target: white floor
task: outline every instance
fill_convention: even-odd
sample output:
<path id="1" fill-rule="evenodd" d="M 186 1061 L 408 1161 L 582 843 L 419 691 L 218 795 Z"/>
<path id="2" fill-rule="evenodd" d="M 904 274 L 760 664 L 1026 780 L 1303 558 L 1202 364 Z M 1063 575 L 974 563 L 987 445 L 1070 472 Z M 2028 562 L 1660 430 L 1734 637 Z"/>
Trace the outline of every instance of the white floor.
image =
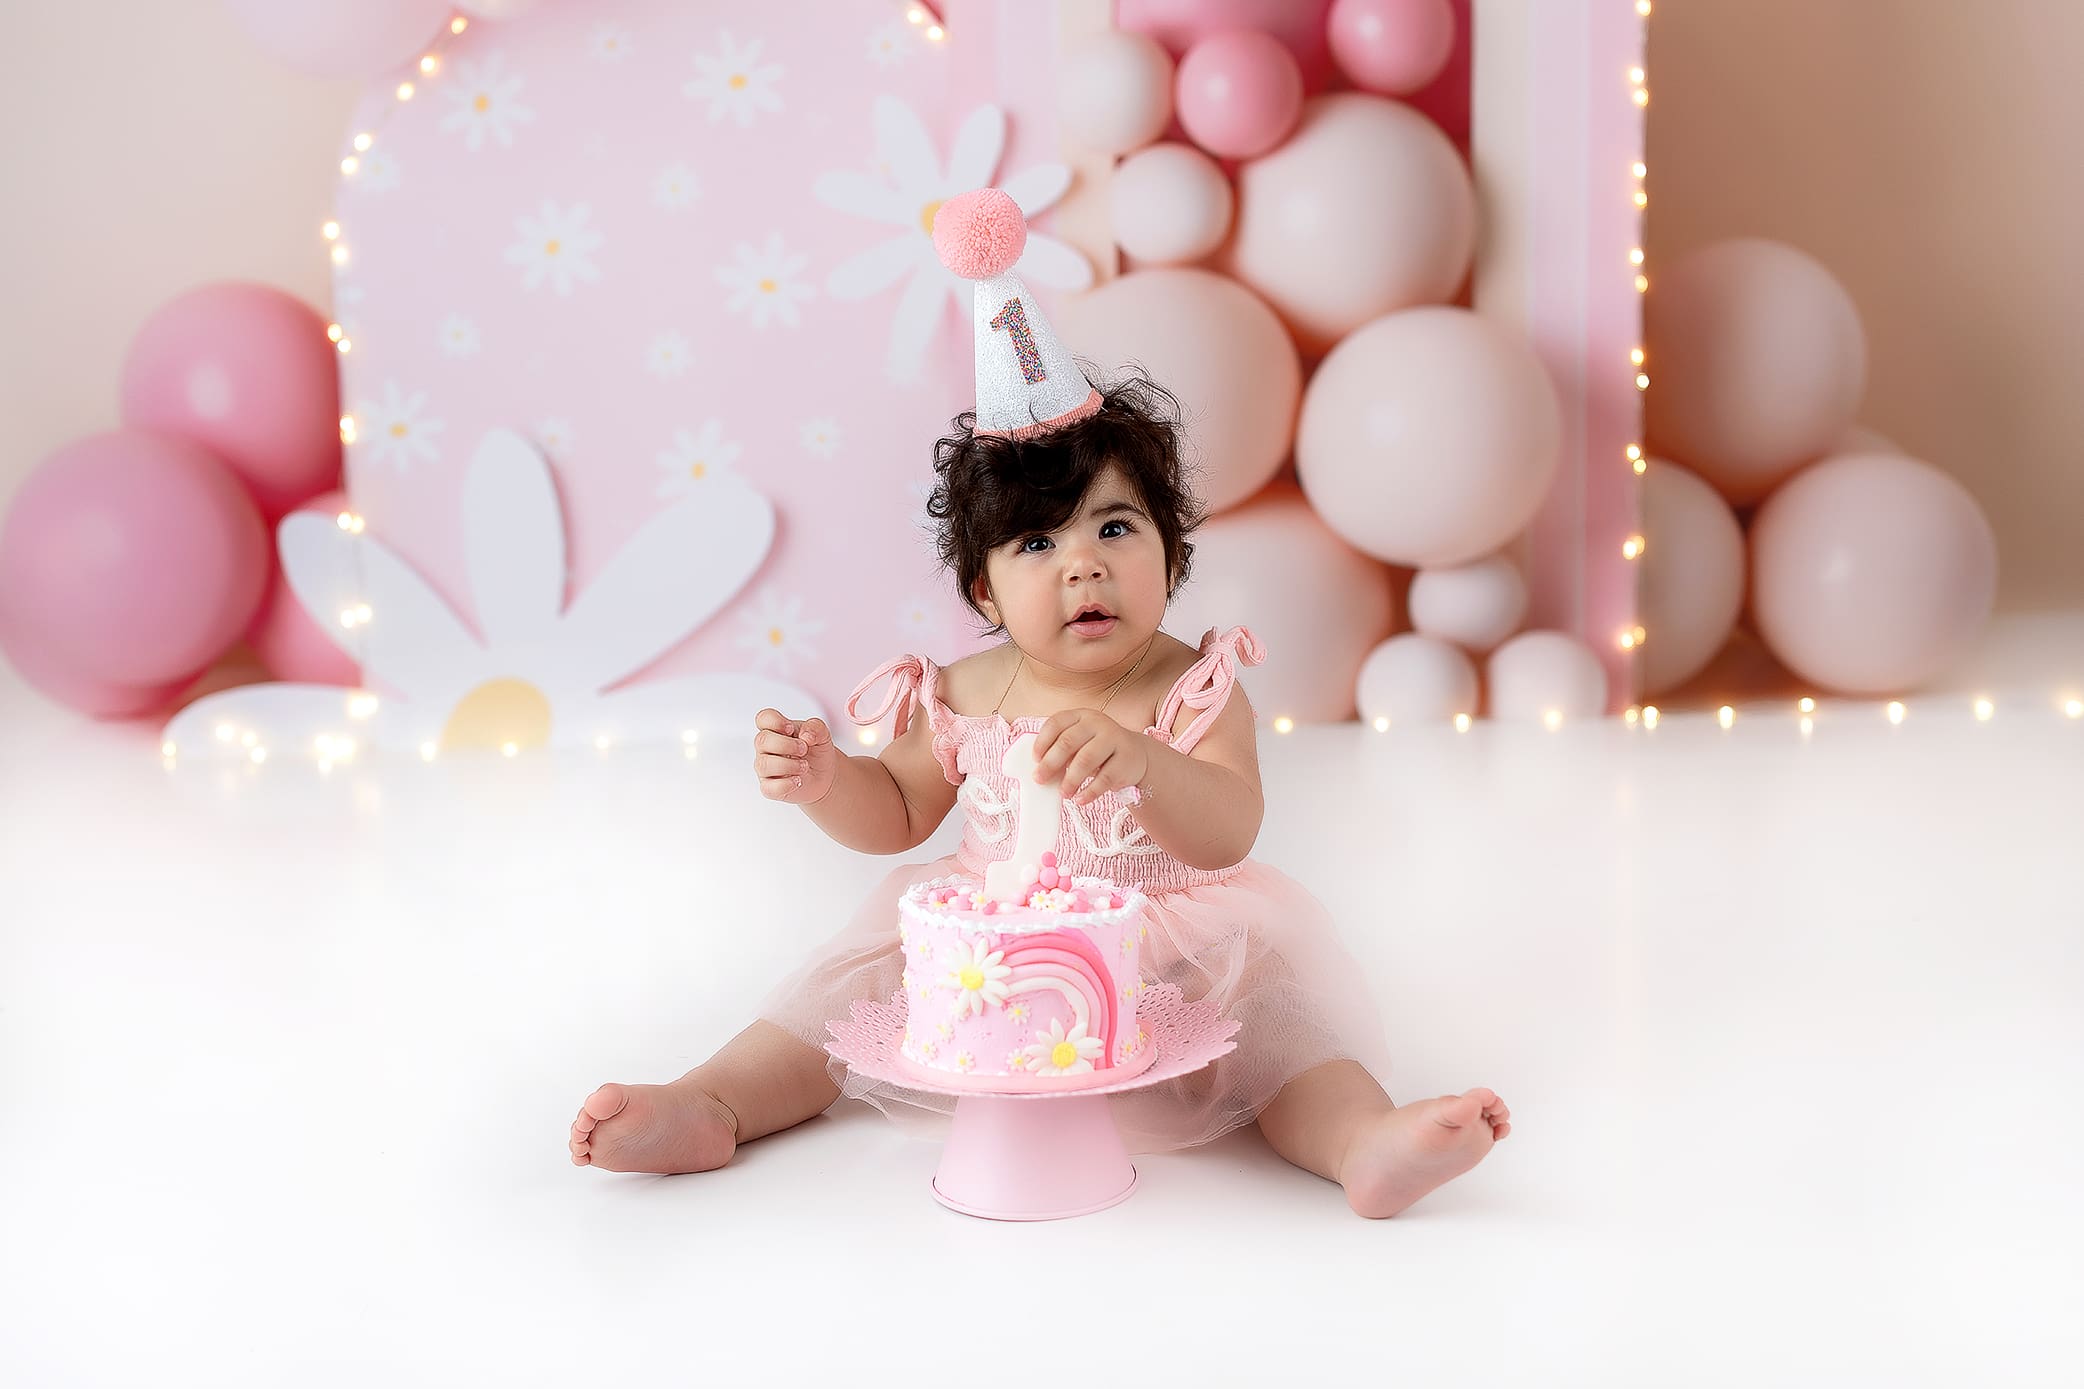
<path id="1" fill-rule="evenodd" d="M 563 1385 L 639 1374 L 660 1383 L 1043 1382 L 1009 1346 L 1062 1346 L 1080 1382 L 1625 1385 L 2075 1384 L 2084 1280 L 2084 721 L 2063 716 L 2061 680 L 2084 686 L 2084 623 L 2040 632 L 2041 663 L 2008 659 L 1986 723 L 1958 693 L 1912 701 L 1900 727 L 1874 703 L 1825 704 L 1805 737 L 1790 706 L 1744 707 L 1734 727 L 1668 711 L 1659 725 L 1375 732 L 1355 726 L 1263 735 L 1270 815 L 1257 853 L 1311 883 L 1341 916 L 1391 1018 L 1398 1100 L 1489 1084 L 1510 1102 L 1515 1131 L 1479 1169 L 1387 1223 L 1353 1217 L 1335 1186 L 1285 1166 L 1249 1131 L 1197 1152 L 1140 1159 L 1140 1192 L 1101 1216 L 1028 1226 L 970 1220 L 929 1199 L 936 1150 L 852 1109 L 748 1147 L 722 1172 L 661 1179 L 572 1167 L 564 1133 L 581 1097 L 600 1081 L 672 1079 L 742 1027 L 757 996 L 889 866 L 831 845 L 795 811 L 761 802 L 740 756 L 673 751 L 317 770 L 285 759 L 234 777 L 161 767 L 151 730 L 115 731 L 68 718 L 0 681 L 0 1379 L 11 1385 Z"/>

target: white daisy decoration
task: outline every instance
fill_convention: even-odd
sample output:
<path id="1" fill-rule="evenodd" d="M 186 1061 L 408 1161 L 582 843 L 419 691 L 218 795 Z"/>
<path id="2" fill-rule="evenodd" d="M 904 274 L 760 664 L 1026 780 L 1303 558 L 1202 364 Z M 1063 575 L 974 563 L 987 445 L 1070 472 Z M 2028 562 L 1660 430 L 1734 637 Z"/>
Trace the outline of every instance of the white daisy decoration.
<path id="1" fill-rule="evenodd" d="M 622 60 L 633 51 L 633 37 L 628 30 L 612 25 L 602 25 L 593 31 L 589 40 L 589 51 L 596 60 L 612 63 Z"/>
<path id="2" fill-rule="evenodd" d="M 379 144 L 361 155 L 352 186 L 361 191 L 371 193 L 382 193 L 394 190 L 401 184 L 402 172 L 396 156 L 384 145 Z"/>
<path id="3" fill-rule="evenodd" d="M 570 295 L 576 282 L 595 282 L 602 273 L 591 257 L 604 244 L 602 234 L 590 225 L 591 211 L 585 203 L 566 208 L 546 201 L 538 214 L 517 217 L 514 244 L 504 253 L 507 263 L 522 267 L 524 288 L 534 292 L 547 279 L 558 295 Z"/>
<path id="4" fill-rule="evenodd" d="M 545 449 L 554 453 L 561 453 L 571 448 L 575 442 L 576 432 L 570 421 L 561 417 L 555 417 L 544 420 L 536 426 L 535 434 L 537 442 Z"/>
<path id="5" fill-rule="evenodd" d="M 442 348 L 447 357 L 466 358 L 476 355 L 481 347 L 481 333 L 474 323 L 460 314 L 450 314 L 444 321 L 440 333 Z"/>
<path id="6" fill-rule="evenodd" d="M 902 101 L 885 94 L 873 106 L 879 175 L 832 171 L 817 177 L 813 194 L 826 205 L 880 225 L 887 237 L 837 266 L 826 279 L 826 290 L 838 299 L 870 298 L 905 278 L 893 319 L 887 357 L 888 373 L 899 382 L 919 379 L 928 347 L 952 297 L 961 309 L 959 320 L 968 323 L 972 286 L 942 265 L 930 239 L 934 216 L 945 199 L 984 186 L 1000 186 L 1031 220 L 1057 203 L 1070 185 L 1071 171 L 1063 164 L 1036 165 L 999 181 L 994 178 L 1005 144 L 1005 114 L 999 107 L 981 106 L 964 121 L 943 164 L 920 117 Z M 1024 253 L 1014 270 L 1032 283 L 1074 291 L 1092 285 L 1092 268 L 1071 246 L 1030 229 Z"/>
<path id="7" fill-rule="evenodd" d="M 746 315 L 756 328 L 765 329 L 773 318 L 794 329 L 801 322 L 796 303 L 814 296 L 814 288 L 797 277 L 807 262 L 807 256 L 787 252 L 779 233 L 771 233 L 762 247 L 740 244 L 735 250 L 735 264 L 717 268 L 717 280 L 732 291 L 728 306 L 732 312 Z"/>
<path id="8" fill-rule="evenodd" d="M 922 597 L 912 596 L 900 604 L 897 615 L 897 624 L 901 642 L 914 647 L 924 639 L 939 635 L 939 625 L 934 606 Z"/>
<path id="9" fill-rule="evenodd" d="M 405 393 L 394 380 L 386 380 L 380 402 L 359 404 L 350 412 L 356 421 L 355 442 L 349 447 L 374 460 L 406 471 L 416 462 L 437 462 L 441 455 L 438 440 L 445 423 L 422 414 L 428 398 L 425 392 Z"/>
<path id="10" fill-rule="evenodd" d="M 805 450 L 822 459 L 830 459 L 835 456 L 841 444 L 842 436 L 838 424 L 829 418 L 821 417 L 803 422 L 799 435 L 801 443 Z"/>
<path id="11" fill-rule="evenodd" d="M 803 617 L 801 598 L 783 598 L 770 586 L 762 590 L 756 606 L 741 613 L 738 646 L 754 653 L 754 669 L 762 671 L 774 669 L 786 674 L 798 660 L 814 660 L 817 654 L 812 640 L 823 631 L 825 623 Z"/>
<path id="12" fill-rule="evenodd" d="M 692 495 L 713 479 L 732 476 L 731 471 L 741 452 L 741 446 L 727 439 L 719 422 L 709 419 L 697 431 L 675 430 L 672 447 L 658 454 L 656 461 L 662 475 L 656 494 L 663 497 Z"/>
<path id="13" fill-rule="evenodd" d="M 936 1029 L 943 1039 L 952 1039 L 953 1029 L 952 1024 L 944 1020 L 936 1024 Z"/>
<path id="14" fill-rule="evenodd" d="M 975 1064 L 974 1058 L 967 1052 L 959 1052 L 954 1059 L 954 1066 L 960 1072 L 969 1072 L 974 1068 Z"/>
<path id="15" fill-rule="evenodd" d="M 920 37 L 912 26 L 894 21 L 876 27 L 869 37 L 868 56 L 876 66 L 886 68 L 903 64 L 911 58 L 920 45 Z"/>
<path id="16" fill-rule="evenodd" d="M 1006 1009 L 1008 1018 L 1015 1023 L 1023 1023 L 1028 1020 L 1030 1010 L 1027 1004 L 1017 1003 L 1010 1006 Z"/>
<path id="17" fill-rule="evenodd" d="M 929 1038 L 922 1042 L 919 1047 L 920 1054 L 925 1059 L 930 1061 L 935 1057 L 938 1051 L 938 1043 L 933 1039 Z"/>
<path id="18" fill-rule="evenodd" d="M 1003 951 L 989 950 L 989 940 L 980 939 L 970 942 L 958 942 L 950 957 L 950 969 L 942 984 L 958 989 L 958 996 L 950 1011 L 953 1017 L 981 1015 L 987 1007 L 1002 1005 L 1010 992 L 1005 980 L 1011 975 L 1011 967 L 1002 963 Z"/>
<path id="19" fill-rule="evenodd" d="M 506 70 L 504 53 L 495 50 L 480 61 L 459 62 L 454 73 L 443 82 L 451 107 L 440 122 L 442 131 L 461 133 L 467 151 L 478 153 L 489 139 L 504 147 L 512 147 L 515 127 L 533 122 L 536 114 L 517 99 L 524 84 L 522 76 Z"/>
<path id="20" fill-rule="evenodd" d="M 551 468 L 525 439 L 504 429 L 484 436 L 462 478 L 458 542 L 471 608 L 468 623 L 372 531 L 344 531 L 333 516 L 293 512 L 277 530 L 283 571 L 299 603 L 381 692 L 289 683 L 246 685 L 207 696 L 177 713 L 164 734 L 189 766 L 197 755 L 248 757 L 247 732 L 256 746 L 293 752 L 358 743 L 426 759 L 457 748 L 507 752 L 546 745 L 588 747 L 739 739 L 760 707 L 819 709 L 810 692 L 773 678 L 728 669 L 617 686 L 716 617 L 763 564 L 775 531 L 773 504 L 743 483 L 723 484 L 652 516 L 569 601 L 565 518 Z M 220 726 L 241 735 L 221 740 Z"/>
<path id="21" fill-rule="evenodd" d="M 659 171 L 652 180 L 651 190 L 654 203 L 671 211 L 688 208 L 700 195 L 700 185 L 696 176 L 685 164 L 675 164 Z"/>
<path id="22" fill-rule="evenodd" d="M 655 338 L 646 352 L 646 369 L 652 374 L 666 378 L 672 378 L 683 374 L 692 361 L 692 347 L 684 336 L 676 332 L 664 332 Z"/>
<path id="23" fill-rule="evenodd" d="M 696 76 L 683 84 L 682 91 L 688 98 L 708 102 L 708 117 L 713 124 L 728 119 L 741 127 L 751 126 L 757 112 L 780 112 L 784 106 L 774 87 L 784 73 L 778 64 L 760 62 L 763 41 L 755 40 L 741 47 L 735 43 L 729 30 L 719 34 L 719 47 L 715 53 L 695 55 Z"/>
<path id="24" fill-rule="evenodd" d="M 1024 1070 L 1029 1062 L 1026 1055 L 1021 1049 L 1016 1049 L 1008 1053 L 1005 1063 L 1006 1071 L 1015 1072 Z"/>
<path id="25" fill-rule="evenodd" d="M 1040 1075 L 1059 1075 L 1090 1072 L 1095 1069 L 1093 1061 L 1104 1054 L 1104 1045 L 1100 1039 L 1086 1035 L 1084 1024 L 1074 1023 L 1067 1034 L 1061 1019 L 1052 1021 L 1050 1028 L 1036 1033 L 1037 1042 L 1024 1048 L 1033 1073 Z"/>

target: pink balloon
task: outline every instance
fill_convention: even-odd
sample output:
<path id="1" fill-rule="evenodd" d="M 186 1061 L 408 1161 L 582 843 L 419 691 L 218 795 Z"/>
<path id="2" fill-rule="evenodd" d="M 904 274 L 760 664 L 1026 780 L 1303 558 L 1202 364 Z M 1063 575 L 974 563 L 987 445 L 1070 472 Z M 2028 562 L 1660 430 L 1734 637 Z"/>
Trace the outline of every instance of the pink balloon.
<path id="1" fill-rule="evenodd" d="M 1727 502 L 1696 474 L 1664 460 L 1652 458 L 1642 481 L 1644 550 L 1638 561 L 1638 613 L 1647 638 L 1638 656 L 1643 693 L 1655 696 L 1679 688 L 1707 666 L 1727 642 L 1743 604 L 1745 589 L 1745 543 L 1743 533 Z"/>
<path id="2" fill-rule="evenodd" d="M 1271 311 L 1245 288 L 1219 274 L 1197 269 L 1155 269 L 1124 275 L 1086 294 L 1061 300 L 1056 319 L 1059 335 L 1077 354 L 1099 364 L 1103 375 L 1116 363 L 1137 362 L 1180 398 L 1185 415 L 1198 497 L 1212 511 L 1223 510 L 1254 494 L 1274 476 L 1289 452 L 1302 374 L 1294 345 Z"/>
<path id="3" fill-rule="evenodd" d="M 0 531 L 0 626 L 23 669 L 55 670 L 97 687 L 144 688 L 184 683 L 202 672 L 237 640 L 260 601 L 267 575 L 267 537 L 260 515 L 230 472 L 196 444 L 125 429 L 89 437 L 55 451 L 22 485 Z"/>
<path id="4" fill-rule="evenodd" d="M 1167 142 L 1144 148 L 1121 161 L 1108 185 L 1115 239 L 1125 254 L 1146 265 L 1178 264 L 1198 260 L 1216 250 L 1230 231 L 1235 199 L 1228 177 L 1208 156 L 1188 145 Z"/>
<path id="5" fill-rule="evenodd" d="M 1474 715 L 1479 707 L 1477 671 L 1466 651 L 1444 640 L 1408 632 L 1388 639 L 1369 654 L 1358 676 L 1356 694 L 1359 717 L 1366 723 L 1385 719 L 1390 725 L 1450 722 L 1458 714 Z"/>
<path id="6" fill-rule="evenodd" d="M 1228 258 L 1238 277 L 1261 294 L 1293 329 L 1305 352 L 1319 353 L 1366 322 L 1399 309 L 1451 302 L 1466 276 L 1475 245 L 1476 204 L 1467 166 L 1437 126 L 1396 101 L 1357 92 L 1318 97 L 1306 106 L 1301 126 L 1283 146 L 1238 171 L 1236 225 Z"/>
<path id="7" fill-rule="evenodd" d="M 1467 309 L 1433 307 L 1387 315 L 1342 341 L 1316 370 L 1304 397 L 1295 445 L 1298 476 L 1311 501 L 1347 542 L 1385 562 L 1430 568 L 1463 564 L 1494 552 L 1524 529 L 1542 504 L 1557 462 L 1561 433 L 1560 408 L 1545 368 L 1523 339 Z"/>
<path id="8" fill-rule="evenodd" d="M 1795 470 L 1827 453 L 1855 421 L 1867 380 L 1867 346 L 1860 317 L 1848 292 L 1819 261 L 1790 245 L 1741 237 L 1697 248 L 1654 277 L 1645 306 L 1647 365 L 1646 428 L 1651 449 L 1696 470 L 1736 506 L 1754 503 Z"/>
<path id="9" fill-rule="evenodd" d="M 1308 93 L 1322 90 L 1334 74 L 1325 41 L 1325 13 L 1331 0 L 1116 0 L 1116 23 L 1120 29 L 1150 35 L 1176 56 L 1184 53 L 1202 38 L 1224 31 L 1246 29 L 1267 32 L 1286 46 L 1295 57 Z"/>
<path id="10" fill-rule="evenodd" d="M 1140 149 L 1161 137 L 1171 119 L 1174 66 L 1171 56 L 1154 40 L 1144 35 L 1110 29 L 1083 42 L 1066 54 L 1059 71 L 1059 117 L 1070 142 L 1112 155 Z"/>
<path id="11" fill-rule="evenodd" d="M 359 684 L 359 667 L 323 630 L 296 598 L 277 556 L 272 561 L 268 588 L 246 633 L 246 639 L 270 674 L 279 680 L 349 686 Z M 346 492 L 332 491 L 310 500 L 296 510 L 334 517 L 351 510 Z"/>
<path id="12" fill-rule="evenodd" d="M 1387 95 L 1405 96 L 1422 90 L 1442 73 L 1454 49 L 1456 37 L 1455 12 L 1450 0 L 1334 0 L 1327 21 L 1327 36 L 1332 57 L 1345 76 L 1358 88 Z"/>
<path id="13" fill-rule="evenodd" d="M 1305 722 L 1336 722 L 1354 717 L 1357 676 L 1369 653 L 1395 629 L 1395 585 L 1390 571 L 1338 540 L 1291 484 L 1277 483 L 1245 505 L 1212 518 L 1190 538 L 1196 547 L 1187 585 L 1175 599 L 1165 627 L 1183 640 L 1195 641 L 1211 626 L 1247 625 L 1266 644 L 1267 662 L 1241 676 L 1256 715 L 1263 721 L 1284 715 Z"/>
<path id="14" fill-rule="evenodd" d="M 1490 655 L 1486 669 L 1487 715 L 1502 723 L 1594 718 L 1605 712 L 1608 690 L 1607 677 L 1598 657 L 1579 637 L 1557 631 L 1528 631 L 1511 638 Z"/>
<path id="15" fill-rule="evenodd" d="M 65 656 L 8 615 L 5 591 L 0 589 L 0 650 L 29 685 L 54 701 L 98 719 L 126 719 L 170 710 L 193 681 L 184 680 L 163 685 L 136 687 L 106 683 L 78 673 Z"/>
<path id="16" fill-rule="evenodd" d="M 1449 642 L 1471 652 L 1488 652 L 1518 630 L 1525 617 L 1529 599 L 1524 578 L 1510 556 L 1499 554 L 1461 565 L 1421 570 L 1413 579 L 1406 602 L 1414 631 Z"/>
<path id="17" fill-rule="evenodd" d="M 123 368 L 120 405 L 124 424 L 192 440 L 228 465 L 250 489 L 264 516 L 272 521 L 304 500 L 339 483 L 341 472 L 340 417 L 336 351 L 326 336 L 326 321 L 312 308 L 285 292 L 259 284 L 219 283 L 187 292 L 156 310 L 133 340 Z"/>
<path id="18" fill-rule="evenodd" d="M 1829 458 L 1801 471 L 1763 503 L 1751 527 L 1752 607 L 1761 635 L 1775 656 L 1799 674 L 1839 693 L 1864 694 L 1902 693 L 1937 675 L 1968 654 L 1992 614 L 1997 586 L 1997 549 L 1993 531 L 1976 501 L 1960 483 L 1931 465 L 1898 455 L 1861 454 Z"/>
<path id="19" fill-rule="evenodd" d="M 278 61 L 314 76 L 362 79 L 376 79 L 417 58 L 449 20 L 449 0 L 226 0 L 228 7 L 258 45 Z"/>
<path id="20" fill-rule="evenodd" d="M 1293 56 L 1275 37 L 1256 31 L 1238 30 L 1209 35 L 1191 47 L 1179 63 L 1176 79 L 1177 114 L 1182 128 L 1194 142 L 1220 158 L 1255 158 L 1278 146 L 1294 128 L 1302 106 L 1303 84 Z"/>

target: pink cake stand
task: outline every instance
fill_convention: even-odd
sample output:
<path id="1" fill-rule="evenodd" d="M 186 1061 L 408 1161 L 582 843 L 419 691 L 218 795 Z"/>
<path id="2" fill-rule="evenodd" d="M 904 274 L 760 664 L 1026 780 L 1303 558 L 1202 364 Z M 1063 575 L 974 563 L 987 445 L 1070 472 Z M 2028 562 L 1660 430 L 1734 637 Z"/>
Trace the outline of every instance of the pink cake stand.
<path id="1" fill-rule="evenodd" d="M 1057 1091 L 1012 1093 L 981 1092 L 975 1084 L 935 1084 L 899 1054 L 907 1014 L 900 994 L 886 1004 L 855 1001 L 851 1019 L 826 1024 L 835 1038 L 826 1049 L 860 1075 L 910 1090 L 956 1097 L 952 1125 L 932 1185 L 938 1202 L 967 1215 L 1010 1221 L 1051 1220 L 1095 1213 L 1127 1200 L 1139 1182 L 1105 1097 L 1190 1074 L 1234 1049 L 1239 1022 L 1222 1019 L 1215 1004 L 1185 1002 L 1175 985 L 1153 984 L 1136 1010 L 1138 1023 L 1149 1035 L 1156 1059 L 1138 1074 L 1114 1081 L 1107 1070 Z"/>

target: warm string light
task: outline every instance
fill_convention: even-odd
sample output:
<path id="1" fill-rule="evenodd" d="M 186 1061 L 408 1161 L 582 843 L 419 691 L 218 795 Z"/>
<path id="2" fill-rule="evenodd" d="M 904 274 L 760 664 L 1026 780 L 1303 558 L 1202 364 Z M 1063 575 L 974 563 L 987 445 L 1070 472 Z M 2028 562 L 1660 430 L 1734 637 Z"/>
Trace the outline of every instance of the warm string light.
<path id="1" fill-rule="evenodd" d="M 1454 727 L 1458 733 L 1466 733 L 1470 730 L 1473 721 L 1468 713 L 1457 713 L 1454 717 Z"/>
<path id="2" fill-rule="evenodd" d="M 1390 727 L 1390 719 L 1386 716 L 1377 716 L 1373 721 L 1373 726 L 1377 732 L 1387 732 Z"/>
<path id="3" fill-rule="evenodd" d="M 1717 716 L 1720 726 L 1725 730 L 1731 729 L 1735 721 L 1735 711 L 1732 706 L 1724 705 L 1719 708 Z"/>
<path id="4" fill-rule="evenodd" d="M 1630 197 L 1637 214 L 1635 242 L 1628 251 L 1628 263 L 1635 272 L 1633 282 L 1638 295 L 1646 293 L 1650 283 L 1643 270 L 1646 260 L 1641 214 L 1647 207 L 1647 162 L 1640 157 L 1630 162 L 1628 172 L 1633 182 Z M 1631 350 L 1629 359 L 1638 396 L 1650 389 L 1646 346 L 1639 344 Z M 1638 109 L 1648 106 L 1647 68 L 1641 62 L 1630 66 L 1625 74 Z M 1617 640 L 1621 652 L 1633 654 L 1644 645 L 1648 633 L 1638 624 L 1619 634 Z M 1621 544 L 1623 559 L 1632 562 L 1641 558 L 1648 547 L 1644 533 L 1630 534 Z M 1629 444 L 1625 455 L 1635 478 L 1643 478 L 1647 472 L 1647 460 L 1640 443 Z M 1646 728 L 1656 727 L 1657 711 L 1653 705 L 1640 711 L 1630 710 L 1630 727 L 1640 718 Z M 1638 0 L 1637 13 L 1646 20 L 1650 13 L 1649 0 Z M 1639 493 L 1635 510 L 1640 524 L 1642 509 Z"/>
<path id="5" fill-rule="evenodd" d="M 1904 721 L 1906 714 L 1906 706 L 1900 701 L 1890 701 L 1886 707 L 1886 715 L 1891 725 L 1899 725 Z"/>
<path id="6" fill-rule="evenodd" d="M 1981 722 L 1988 722 L 1994 717 L 1995 707 L 1994 702 L 1987 698 L 1977 698 L 1974 703 L 1974 711 L 1976 719 Z"/>
<path id="7" fill-rule="evenodd" d="M 2084 700 L 2069 697 L 2063 705 L 2063 710 L 2066 716 L 2071 719 L 2084 719 Z"/>
<path id="8" fill-rule="evenodd" d="M 1278 734 L 1289 734 L 1294 728 L 1294 721 L 1291 717 L 1283 715 L 1275 718 L 1272 725 Z"/>
<path id="9" fill-rule="evenodd" d="M 879 739 L 879 730 L 873 727 L 861 729 L 857 736 L 860 743 L 865 746 L 875 746 Z"/>

